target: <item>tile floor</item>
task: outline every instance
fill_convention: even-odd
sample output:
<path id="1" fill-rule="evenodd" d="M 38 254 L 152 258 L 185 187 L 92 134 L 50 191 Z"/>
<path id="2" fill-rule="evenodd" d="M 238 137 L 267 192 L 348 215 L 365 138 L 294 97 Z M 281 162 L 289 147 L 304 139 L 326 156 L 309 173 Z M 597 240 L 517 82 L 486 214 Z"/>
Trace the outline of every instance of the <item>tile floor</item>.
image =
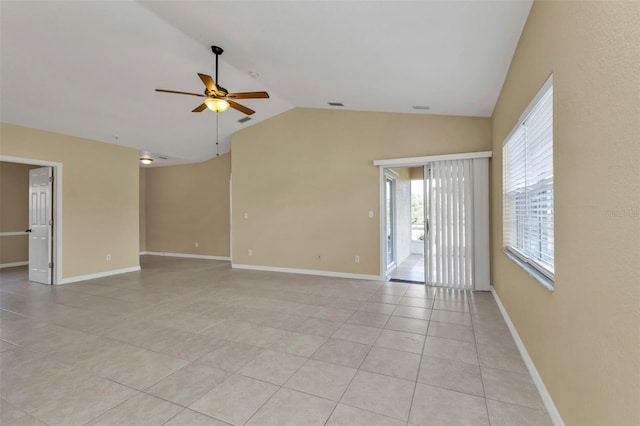
<path id="1" fill-rule="evenodd" d="M 424 260 L 424 256 L 419 254 L 410 254 L 389 276 L 389 278 L 403 280 L 419 282 L 424 283 L 425 277 Z"/>
<path id="2" fill-rule="evenodd" d="M 0 271 L 1 424 L 6 425 L 246 425 L 502 425 L 551 424 L 541 400 L 490 293 L 459 293 L 400 283 L 372 282 L 230 269 L 227 262 L 143 256 L 141 272 L 54 287 L 28 283 L 24 267 Z"/>

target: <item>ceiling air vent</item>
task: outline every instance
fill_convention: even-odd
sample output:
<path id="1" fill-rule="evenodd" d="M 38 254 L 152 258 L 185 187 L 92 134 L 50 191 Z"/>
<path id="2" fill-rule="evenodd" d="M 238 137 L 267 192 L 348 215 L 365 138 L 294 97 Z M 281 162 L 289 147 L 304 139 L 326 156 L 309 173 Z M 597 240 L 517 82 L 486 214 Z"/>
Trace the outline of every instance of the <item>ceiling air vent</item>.
<path id="1" fill-rule="evenodd" d="M 327 103 L 331 106 L 340 106 L 340 107 L 344 106 L 344 104 L 340 102 L 329 102 Z"/>
<path id="2" fill-rule="evenodd" d="M 245 116 L 247 117 L 244 117 L 238 120 L 239 123 L 244 123 L 252 119 L 250 118 L 252 117 Z"/>
<path id="3" fill-rule="evenodd" d="M 416 110 L 428 110 L 431 108 L 428 106 L 413 106 L 412 108 Z"/>
<path id="4" fill-rule="evenodd" d="M 167 160 L 168 158 L 169 157 L 159 156 L 158 158 L 163 160 Z"/>

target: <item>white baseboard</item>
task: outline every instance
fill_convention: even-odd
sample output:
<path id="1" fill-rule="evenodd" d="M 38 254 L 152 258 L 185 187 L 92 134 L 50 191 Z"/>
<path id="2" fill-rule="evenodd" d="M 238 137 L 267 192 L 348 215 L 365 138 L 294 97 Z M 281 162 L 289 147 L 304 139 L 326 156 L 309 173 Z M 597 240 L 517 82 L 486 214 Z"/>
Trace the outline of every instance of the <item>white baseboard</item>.
<path id="1" fill-rule="evenodd" d="M 494 287 L 491 285 L 490 290 L 509 329 L 512 336 L 539 393 L 547 411 L 554 425 L 560 426 L 565 424 L 564 423 L 544 383 L 526 349 L 514 325 L 511 320 Z"/>
<path id="2" fill-rule="evenodd" d="M 60 282 L 56 284 L 60 285 L 67 284 L 76 282 L 116 275 L 131 272 L 139 271 L 141 270 L 140 266 L 136 266 L 132 267 L 115 270 L 106 271 L 98 273 L 84 275 L 64 278 Z"/>
<path id="3" fill-rule="evenodd" d="M 145 251 L 143 251 L 138 254 L 140 255 L 146 255 L 150 253 L 146 251 Z"/>
<path id="4" fill-rule="evenodd" d="M 22 266 L 28 265 L 28 261 L 22 261 L 20 262 L 16 262 L 0 264 L 0 269 L 5 268 L 13 267 Z"/>
<path id="5" fill-rule="evenodd" d="M 232 268 L 236 269 L 255 270 L 259 271 L 278 272 L 297 274 L 320 276 L 351 279 L 370 280 L 379 281 L 380 277 L 377 275 L 371 275 L 347 273 L 328 271 L 314 270 L 290 268 L 276 267 L 254 265 L 238 264 L 232 264 Z"/>
<path id="6" fill-rule="evenodd" d="M 213 260 L 230 261 L 230 257 L 204 255 L 192 254 L 174 253 L 158 252 L 147 251 L 139 253 L 142 255 L 151 255 L 173 257 L 187 258 L 204 259 Z"/>

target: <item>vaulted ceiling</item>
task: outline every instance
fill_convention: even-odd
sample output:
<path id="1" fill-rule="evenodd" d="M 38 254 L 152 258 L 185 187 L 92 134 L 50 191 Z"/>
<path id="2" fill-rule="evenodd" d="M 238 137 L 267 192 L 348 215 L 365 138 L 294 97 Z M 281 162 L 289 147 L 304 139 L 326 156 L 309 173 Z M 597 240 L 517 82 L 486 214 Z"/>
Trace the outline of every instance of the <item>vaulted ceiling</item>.
<path id="1" fill-rule="evenodd" d="M 513 54 L 531 6 L 531 0 L 495 1 L 443 1 L 2 1 L 0 13 L 1 56 L 0 117 L 2 121 L 136 148 L 144 152 L 169 157 L 155 165 L 201 161 L 216 155 L 216 114 L 207 110 L 197 114 L 190 111 L 201 102 L 200 98 L 154 92 L 158 88 L 201 93 L 205 88 L 196 73 L 214 74 L 214 57 L 209 46 L 217 45 L 226 50 L 220 58 L 219 83 L 233 92 L 267 90 L 271 98 L 241 101 L 256 112 L 247 123 L 237 122 L 245 115 L 232 109 L 218 115 L 220 153 L 228 152 L 231 133 L 296 107 L 333 108 L 401 113 L 491 116 Z M 342 102 L 342 107 L 330 107 L 327 102 Z"/>

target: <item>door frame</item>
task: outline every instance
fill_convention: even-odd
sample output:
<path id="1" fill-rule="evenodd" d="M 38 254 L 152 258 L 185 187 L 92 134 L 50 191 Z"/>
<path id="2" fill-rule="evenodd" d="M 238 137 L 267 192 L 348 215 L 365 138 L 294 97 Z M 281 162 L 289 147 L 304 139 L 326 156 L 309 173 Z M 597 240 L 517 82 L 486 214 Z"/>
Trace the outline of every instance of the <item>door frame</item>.
<path id="1" fill-rule="evenodd" d="M 391 187 L 391 204 L 390 209 L 392 213 L 391 228 L 392 241 L 391 247 L 394 260 L 391 263 L 387 257 L 388 252 L 386 243 L 385 246 L 383 264 L 384 275 L 387 276 L 398 266 L 397 261 L 397 230 L 396 209 L 397 205 L 396 198 L 397 179 L 400 175 L 391 168 L 383 168 L 384 174 L 384 186 L 383 190 L 384 194 L 384 198 L 383 202 L 384 206 L 384 215 L 383 219 L 384 227 L 382 242 L 386 242 L 386 236 L 387 213 L 386 204 L 386 181 L 389 180 L 392 182 Z"/>
<path id="2" fill-rule="evenodd" d="M 28 158 L 3 155 L 0 155 L 0 161 L 54 168 L 53 173 L 54 178 L 52 199 L 54 204 L 54 208 L 52 212 L 54 221 L 52 237 L 52 244 L 53 252 L 52 256 L 53 262 L 53 268 L 52 285 L 56 285 L 62 283 L 62 268 L 63 262 L 62 235 L 62 219 L 63 211 L 62 207 L 63 199 L 62 195 L 63 185 L 63 164 L 58 162 L 54 162 Z"/>
<path id="3" fill-rule="evenodd" d="M 436 155 L 416 157 L 374 160 L 373 165 L 378 167 L 379 171 L 379 265 L 380 263 L 379 280 L 384 281 L 386 277 L 385 271 L 386 267 L 385 262 L 385 200 L 384 196 L 385 192 L 385 169 L 396 167 L 422 167 L 429 163 L 436 161 L 487 158 L 492 157 L 492 151 L 484 151 L 480 152 L 473 152 L 454 154 Z"/>

